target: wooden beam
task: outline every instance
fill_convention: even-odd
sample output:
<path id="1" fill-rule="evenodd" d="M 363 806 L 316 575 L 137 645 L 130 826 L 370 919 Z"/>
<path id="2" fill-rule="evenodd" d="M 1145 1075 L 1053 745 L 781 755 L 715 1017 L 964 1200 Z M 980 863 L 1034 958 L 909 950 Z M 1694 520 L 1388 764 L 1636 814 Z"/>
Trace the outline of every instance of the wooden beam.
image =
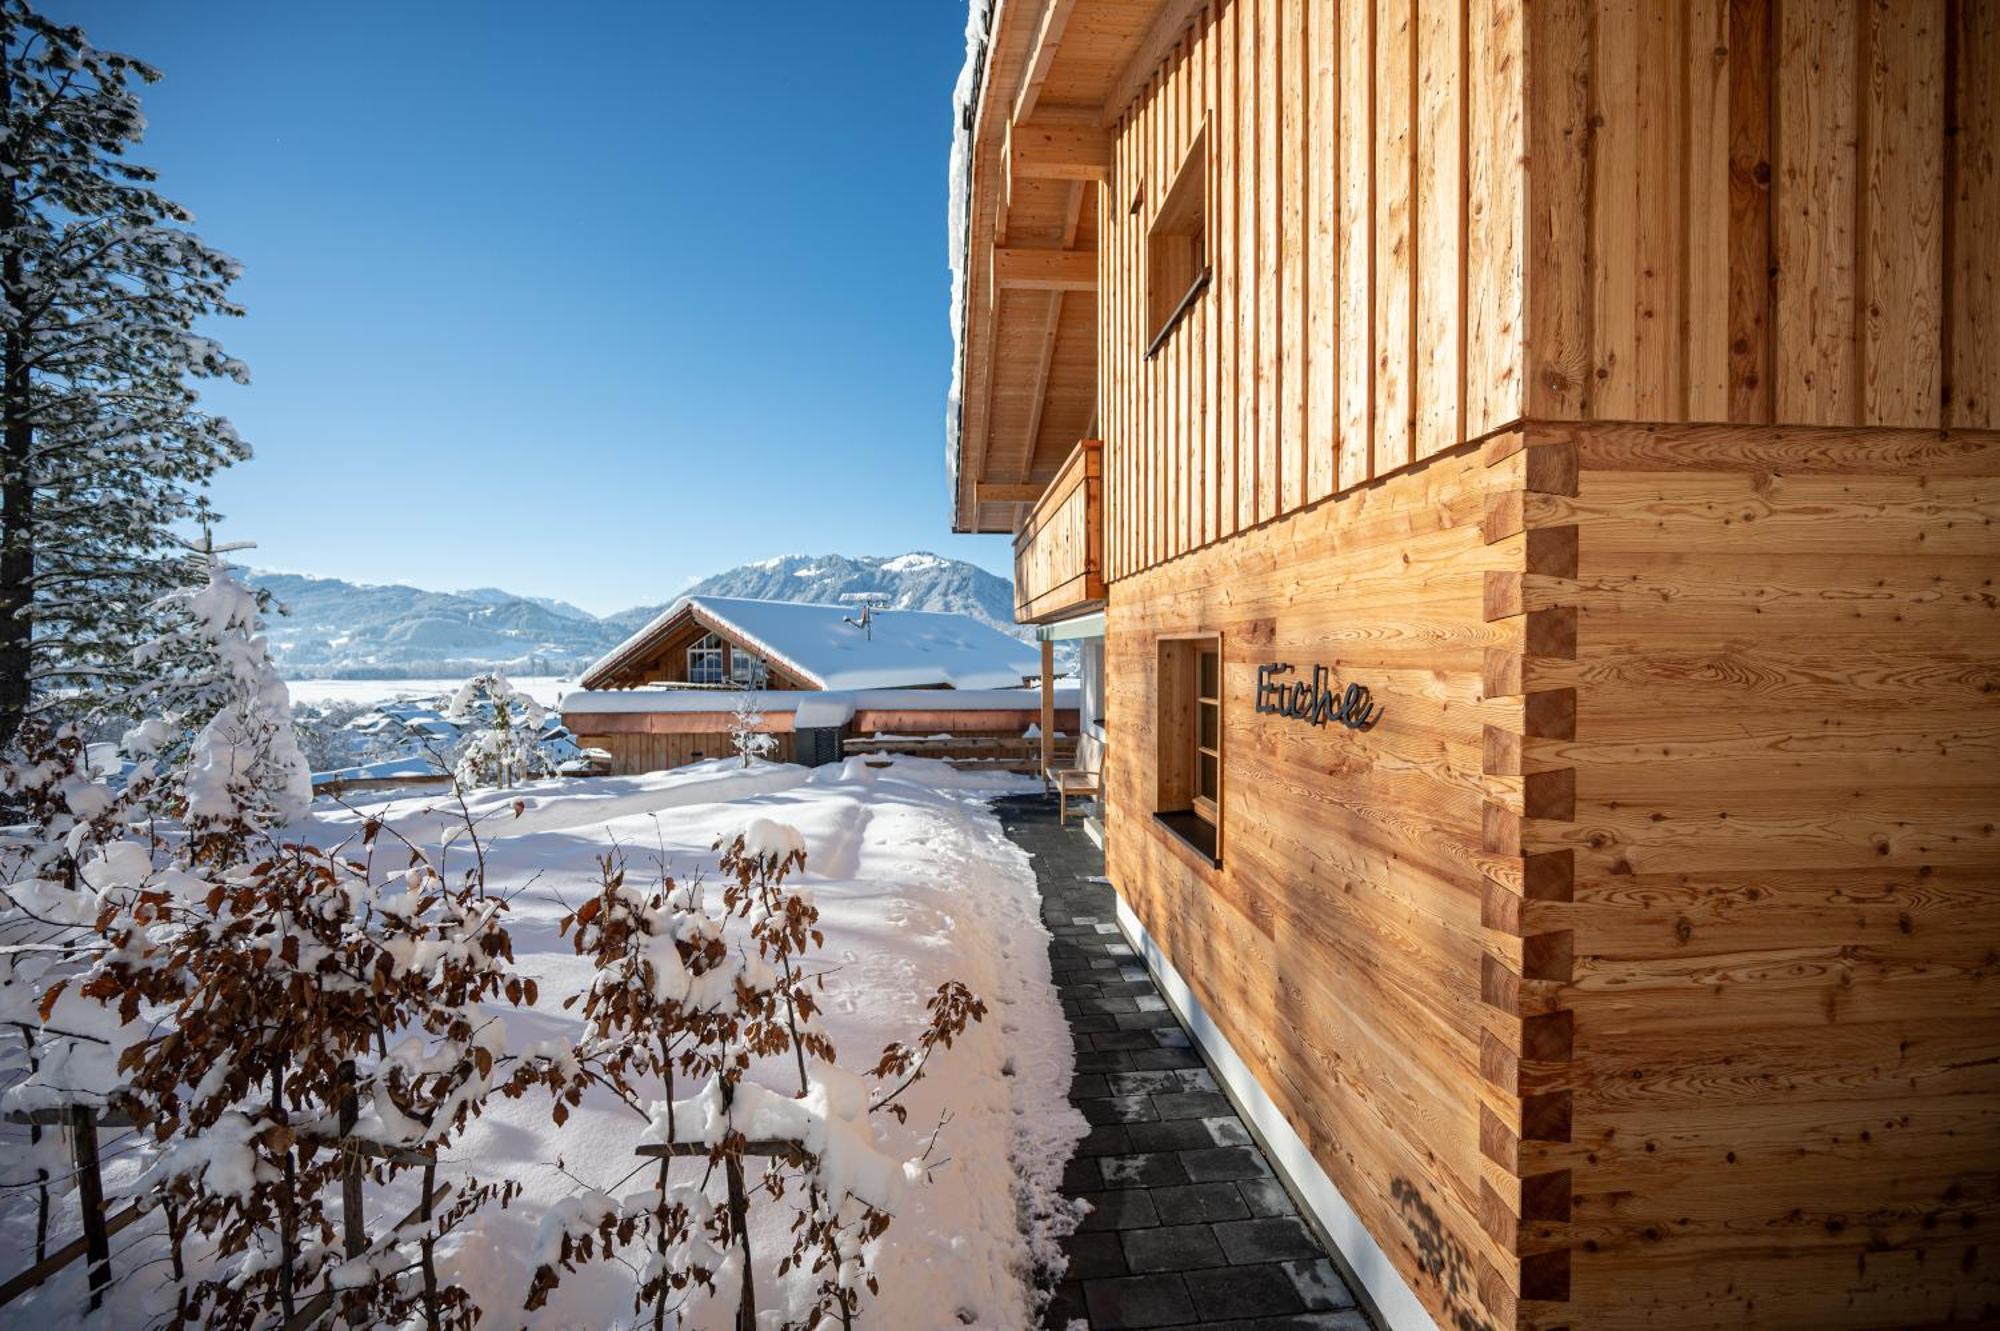
<path id="1" fill-rule="evenodd" d="M 1048 773 L 1053 765 L 1053 731 L 1055 720 L 1054 693 L 1054 640 L 1045 638 L 1040 644 L 1041 678 L 1041 708 L 1040 731 L 1041 767 L 1046 782 Z"/>
<path id="2" fill-rule="evenodd" d="M 1102 128 L 1071 117 L 1043 117 L 1033 121 L 1016 122 L 1009 125 L 1005 152 L 1009 182 L 1013 179 L 1046 179 L 1103 182 L 1109 179 L 1110 139 Z"/>
<path id="3" fill-rule="evenodd" d="M 1024 448 L 1016 479 L 1021 482 L 1027 482 L 1032 475 L 1046 403 L 1046 395 L 1061 321 L 1064 293 L 1059 290 L 1049 293 L 1045 318 L 1043 342 L 1039 350 L 1028 424 L 1025 431 Z M 1074 246 L 1079 227 L 1085 186 L 1083 182 L 1074 182 L 1068 187 L 1062 248 L 1068 250 Z M 1016 530 L 1026 514 L 1017 514 Z"/>
<path id="4" fill-rule="evenodd" d="M 974 505 L 993 503 L 1033 503 L 1039 500 L 1046 487 L 1033 484 L 1012 484 L 977 482 L 974 486 Z"/>
<path id="5" fill-rule="evenodd" d="M 1100 111 L 1100 125 L 1108 126 L 1114 123 L 1136 97 L 1182 36 L 1206 10 L 1207 0 L 1168 0 L 1160 8 L 1154 21 L 1115 82 Z"/>
<path id="6" fill-rule="evenodd" d="M 1097 283 L 1097 254 L 1092 251 L 1083 251 L 1010 247 L 993 250 L 994 285 L 1000 290 L 1095 291 Z"/>
<path id="7" fill-rule="evenodd" d="M 1075 4 L 1075 0 L 1047 0 L 1026 68 L 1022 85 L 1010 119 L 1017 122 L 1029 119 L 1033 114 Z"/>

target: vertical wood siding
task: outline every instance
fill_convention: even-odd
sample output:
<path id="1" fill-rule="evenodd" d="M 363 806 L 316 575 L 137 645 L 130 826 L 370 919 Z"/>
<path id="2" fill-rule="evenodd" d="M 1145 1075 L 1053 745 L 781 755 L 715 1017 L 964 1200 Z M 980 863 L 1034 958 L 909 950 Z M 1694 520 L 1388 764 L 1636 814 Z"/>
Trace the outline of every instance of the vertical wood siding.
<path id="1" fill-rule="evenodd" d="M 1470 6 L 1463 0 L 1212 0 L 1114 127 L 1113 172 L 1102 202 L 1099 392 L 1106 444 L 1108 572 L 1125 576 L 1272 520 L 1520 419 L 1523 321 L 1519 13 L 1514 5 Z M 1147 359 L 1146 233 L 1192 144 L 1206 133 L 1209 288 L 1152 359 Z"/>
<path id="2" fill-rule="evenodd" d="M 1991 0 L 1211 0 L 1114 125 L 1113 168 L 1101 204 L 1099 407 L 1105 423 L 1109 576 L 1125 577 L 1527 419 L 2000 428 L 2000 180 L 2000 32 Z M 1209 287 L 1151 360 L 1145 269 L 1147 231 L 1192 144 L 1206 133 Z"/>
<path id="3" fill-rule="evenodd" d="M 2000 240 L 1994 193 L 1996 6 L 1986 0 L 1557 0 L 1529 7 L 1525 47 L 1530 241 L 1527 416 L 1540 419 L 1948 428 L 2000 427 L 1991 387 L 2000 376 L 1992 257 Z"/>

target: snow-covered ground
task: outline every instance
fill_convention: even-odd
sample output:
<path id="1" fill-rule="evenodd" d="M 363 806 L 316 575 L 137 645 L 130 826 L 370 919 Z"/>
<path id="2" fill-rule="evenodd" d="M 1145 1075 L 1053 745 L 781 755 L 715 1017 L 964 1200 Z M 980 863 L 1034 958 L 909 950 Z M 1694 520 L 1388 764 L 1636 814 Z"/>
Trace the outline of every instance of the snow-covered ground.
<path id="1" fill-rule="evenodd" d="M 909 1124 L 874 1123 L 879 1147 L 895 1158 L 913 1158 L 946 1113 L 933 1181 L 914 1189 L 886 1235 L 876 1265 L 883 1292 L 868 1304 L 860 1325 L 921 1331 L 947 1326 L 1024 1328 L 1035 1324 L 1030 1277 L 1071 1221 L 1058 1194 L 1061 1171 L 1087 1126 L 1065 1099 L 1075 1056 L 1048 974 L 1047 941 L 1029 857 L 1006 839 L 984 797 L 1004 789 L 1037 788 L 1019 777 L 962 774 L 930 760 L 903 759 L 886 768 L 759 765 L 744 771 L 730 759 L 644 776 L 548 782 L 474 798 L 492 891 L 513 896 L 509 925 L 518 962 L 540 985 L 539 1005 L 507 1013 L 511 1047 L 574 1037 L 581 1024 L 561 1003 L 586 985 L 590 972 L 557 931 L 557 920 L 591 891 L 594 858 L 616 847 L 641 875 L 662 861 L 676 878 L 715 873 L 714 839 L 760 817 L 796 826 L 808 845 L 806 876 L 826 934 L 826 1028 L 849 1069 L 866 1068 L 890 1040 L 912 1037 L 923 1026 L 925 1000 L 946 979 L 962 979 L 990 1009 L 908 1094 Z M 552 1127 L 545 1094 L 496 1099 L 449 1156 L 451 1168 L 524 1185 L 510 1209 L 491 1208 L 452 1247 L 446 1278 L 469 1286 L 485 1310 L 482 1328 L 608 1328 L 632 1325 L 632 1273 L 620 1263 L 596 1261 L 567 1276 L 545 1309 L 523 1312 L 541 1218 L 583 1182 L 616 1195 L 630 1188 L 643 1121 L 608 1097 L 587 1100 L 562 1129 Z M 82 1264 L 5 1310 L 7 1325 L 140 1326 L 148 1282 L 134 1260 L 160 1246 L 148 1238 L 116 1260 L 121 1282 L 105 1315 L 80 1321 Z M 804 1282 L 775 1276 L 790 1209 L 764 1200 L 752 1219 L 760 1304 L 769 1308 Z M 434 845 L 449 823 L 432 796 L 398 798 L 365 808 L 413 841 Z M 0 1223 L 5 1272 L 20 1267 L 33 1216 L 14 1204 Z M 355 833 L 358 815 L 320 803 L 305 834 L 324 844 Z M 129 1186 L 133 1159 L 112 1148 L 108 1192 Z M 731 1310 L 709 1306 L 688 1319 L 688 1327 L 727 1327 Z M 403 1190 L 371 1202 L 371 1215 L 402 1209 Z"/>
<path id="2" fill-rule="evenodd" d="M 374 680 L 336 679 L 287 679 L 285 683 L 293 704 L 319 706 L 338 703 L 370 705 L 399 700 L 424 699 L 453 693 L 466 681 L 464 676 L 450 678 Z M 531 696 L 542 706 L 554 708 L 562 694 L 578 687 L 574 677 L 534 676 L 510 677 L 509 681 L 516 689 Z"/>

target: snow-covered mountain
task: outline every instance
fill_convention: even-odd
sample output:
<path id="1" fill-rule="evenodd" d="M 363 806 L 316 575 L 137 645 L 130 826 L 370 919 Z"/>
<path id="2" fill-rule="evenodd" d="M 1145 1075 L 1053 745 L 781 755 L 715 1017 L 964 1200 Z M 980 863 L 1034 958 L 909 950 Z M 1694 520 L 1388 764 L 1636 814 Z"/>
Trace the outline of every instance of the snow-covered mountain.
<path id="1" fill-rule="evenodd" d="M 894 556 L 786 555 L 746 564 L 692 584 L 680 594 L 839 604 L 847 597 L 870 594 L 882 597 L 883 608 L 964 613 L 1018 637 L 1023 631 L 1013 622 L 1012 583 L 975 565 L 920 551 Z M 608 618 L 635 629 L 655 616 L 671 601 L 623 612 Z"/>
<path id="2" fill-rule="evenodd" d="M 398 585 L 367 585 L 293 574 L 252 572 L 250 583 L 269 590 L 284 613 L 269 616 L 267 631 L 282 672 L 292 678 L 446 678 L 496 667 L 523 674 L 567 674 L 580 670 L 658 613 L 670 600 L 598 617 L 560 600 L 519 596 L 494 587 L 442 593 Z M 1022 632 L 1011 620 L 1012 592 L 1009 581 L 970 564 L 916 551 L 894 557 L 784 555 L 718 573 L 675 593 L 741 596 L 773 600 L 839 602 L 848 594 L 877 593 L 889 608 L 964 612 L 1016 635 Z"/>

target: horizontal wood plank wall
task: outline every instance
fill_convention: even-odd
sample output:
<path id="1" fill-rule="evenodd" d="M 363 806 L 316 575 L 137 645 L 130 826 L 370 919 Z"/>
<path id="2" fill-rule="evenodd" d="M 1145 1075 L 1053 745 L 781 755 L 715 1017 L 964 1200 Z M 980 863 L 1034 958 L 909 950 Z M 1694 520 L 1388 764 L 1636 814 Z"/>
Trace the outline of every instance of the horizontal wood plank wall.
<path id="1" fill-rule="evenodd" d="M 2000 434 L 1584 425 L 1530 429 L 1530 444 L 1576 452 L 1576 496 L 1527 495 L 1528 535 L 1568 532 L 1578 576 L 1530 585 L 1529 601 L 1570 617 L 1574 660 L 1528 660 L 1529 686 L 1574 689 L 1573 737 L 1529 740 L 1518 760 L 1525 779 L 1561 782 L 1565 819 L 1525 823 L 1528 852 L 1573 861 L 1572 898 L 1521 902 L 1522 934 L 1557 939 L 1572 982 L 1524 986 L 1574 1029 L 1573 1062 L 1527 1070 L 1524 1095 L 1561 1095 L 1566 1142 L 1525 1142 L 1526 1168 L 1571 1175 L 1563 1218 L 1573 1242 L 1570 1304 L 1557 1321 L 1595 1329 L 1903 1327 L 2000 1319 L 2000 834 L 2000 608 Z"/>
<path id="2" fill-rule="evenodd" d="M 578 734 L 578 741 L 581 746 L 602 749 L 612 755 L 611 775 L 632 775 L 667 770 L 700 760 L 733 757 L 735 753 L 728 731 L 702 733 L 646 733 Z M 788 730 L 774 735 L 778 746 L 767 756 L 771 762 L 793 762 L 795 757 L 795 736 Z"/>
<path id="3" fill-rule="evenodd" d="M 1106 448 L 1107 574 L 1114 579 L 1147 569 L 1505 427 L 1522 417 L 1524 337 L 1521 71 L 1524 36 L 1519 7 L 1354 0 L 1212 0 L 1113 127 L 1112 170 L 1100 201 L 1098 391 Z M 1206 143 L 1208 289 L 1149 359 L 1146 234 L 1197 135 Z"/>
<path id="4" fill-rule="evenodd" d="M 1541 0 L 1527 7 L 1528 277 L 1529 418 L 2000 428 L 1995 252 L 2000 250 L 2000 129 L 1995 112 L 2000 20 L 1991 0 Z"/>
<path id="5" fill-rule="evenodd" d="M 1489 1193 L 1519 1193 L 1518 1181 L 1480 1154 L 1482 1107 L 1518 1124 L 1519 1101 L 1483 1071 L 1487 1034 L 1519 1016 L 1483 1002 L 1481 981 L 1494 932 L 1481 921 L 1487 874 L 1519 882 L 1520 861 L 1487 848 L 1487 805 L 1507 789 L 1481 769 L 1487 728 L 1522 729 L 1520 700 L 1484 696 L 1487 654 L 1514 641 L 1519 626 L 1485 619 L 1488 574 L 1522 568 L 1525 537 L 1486 538 L 1488 487 L 1521 483 L 1463 447 L 1372 485 L 1118 584 L 1107 609 L 1106 691 L 1115 740 L 1109 774 L 1109 875 L 1242 1057 L 1443 1327 L 1509 1326 L 1524 1244 L 1481 1216 Z M 1173 633 L 1219 633 L 1223 659 L 1222 865 L 1215 869 L 1155 822 L 1158 640 Z M 1253 713 L 1259 664 L 1332 665 L 1340 678 L 1373 689 L 1384 719 L 1363 733 Z"/>

